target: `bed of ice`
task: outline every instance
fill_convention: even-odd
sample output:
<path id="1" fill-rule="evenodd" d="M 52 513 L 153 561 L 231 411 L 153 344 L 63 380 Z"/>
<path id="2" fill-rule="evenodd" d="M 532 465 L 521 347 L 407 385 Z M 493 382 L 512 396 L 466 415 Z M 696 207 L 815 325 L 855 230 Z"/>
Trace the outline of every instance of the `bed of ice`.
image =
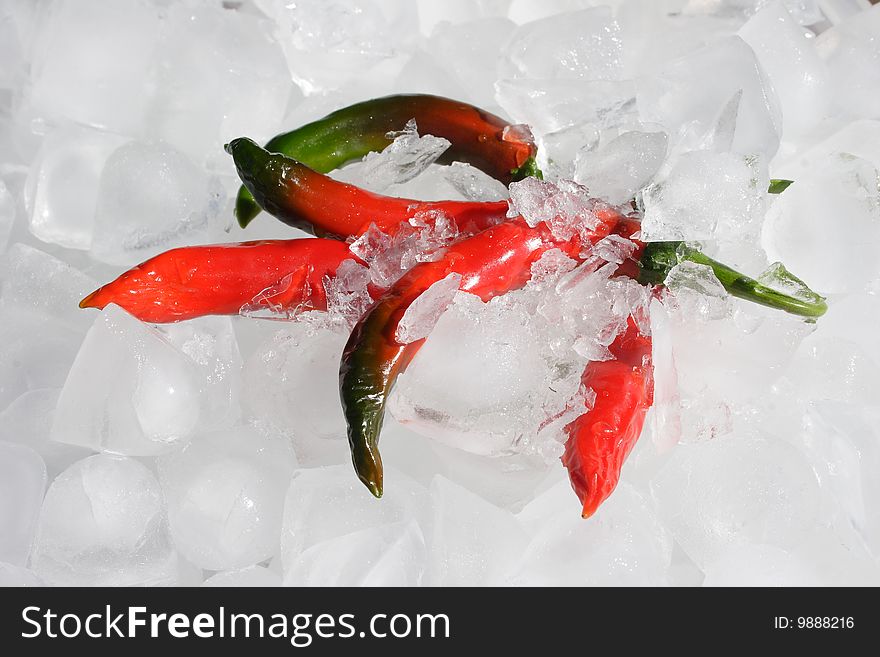
<path id="1" fill-rule="evenodd" d="M 243 0 L 0 0 L 0 585 L 834 585 L 880 584 L 880 149 L 880 7 L 861 0 Z M 431 92 L 467 100 L 532 127 L 548 179 L 574 181 L 613 204 L 639 198 L 645 238 L 697 240 L 712 255 L 756 276 L 778 260 L 828 298 L 829 312 L 816 325 L 734 300 L 699 266 L 679 266 L 661 303 L 599 271 L 585 278 L 560 254 L 547 256 L 527 289 L 486 304 L 453 291 L 457 281 L 443 281 L 404 326 L 402 339 L 416 339 L 437 325 L 394 393 L 382 441 L 386 497 L 373 499 L 352 473 L 338 400 L 337 364 L 346 336 L 343 322 L 209 318 L 173 325 L 147 326 L 112 305 L 102 312 L 78 310 L 78 299 L 130 266 L 171 246 L 298 235 L 264 214 L 244 232 L 232 224 L 231 199 L 239 183 L 222 143 L 243 134 L 261 141 L 355 101 L 398 92 Z M 623 303 L 639 305 L 653 335 L 657 401 L 615 494 L 586 522 L 559 462 L 561 424 L 592 400 L 577 382 L 585 361 L 605 358 L 611 324 Z M 373 156 L 336 174 L 388 194 L 426 198 L 503 198 L 507 191 L 468 167 L 431 165 L 445 144 L 410 131 L 397 140 L 397 155 Z M 765 194 L 769 178 L 793 178 L 795 184 L 777 198 Z M 333 299 L 350 310 L 364 300 L 344 295 L 344 284 Z"/>

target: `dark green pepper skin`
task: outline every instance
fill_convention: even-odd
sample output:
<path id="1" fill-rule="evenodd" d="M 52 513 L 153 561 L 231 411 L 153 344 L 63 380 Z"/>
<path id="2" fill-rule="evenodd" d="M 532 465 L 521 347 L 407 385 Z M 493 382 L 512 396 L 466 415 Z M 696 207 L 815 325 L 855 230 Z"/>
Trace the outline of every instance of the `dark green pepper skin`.
<path id="1" fill-rule="evenodd" d="M 415 119 L 420 134 L 429 134 L 449 140 L 451 145 L 437 162 L 444 165 L 458 160 L 473 165 L 506 185 L 532 175 L 541 175 L 535 162 L 536 147 L 529 135 L 515 130 L 504 130 L 510 126 L 505 120 L 469 104 L 437 96 L 422 94 L 388 96 L 358 103 L 334 112 L 321 119 L 273 138 L 266 145 L 267 150 L 292 157 L 317 172 L 326 173 L 363 157 L 371 151 L 381 151 L 394 140 L 387 133 L 402 130 L 410 119 Z M 235 213 L 240 225 L 245 228 L 260 212 L 260 207 L 246 188 L 242 186 L 237 197 Z"/>

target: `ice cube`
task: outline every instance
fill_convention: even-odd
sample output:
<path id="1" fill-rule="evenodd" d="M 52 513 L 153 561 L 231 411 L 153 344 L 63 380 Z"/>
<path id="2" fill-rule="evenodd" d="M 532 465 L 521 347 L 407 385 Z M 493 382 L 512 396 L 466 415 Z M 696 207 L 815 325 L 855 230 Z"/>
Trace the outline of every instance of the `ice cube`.
<path id="1" fill-rule="evenodd" d="M 58 404 L 52 430 L 53 440 L 126 455 L 154 455 L 174 449 L 175 443 L 187 440 L 196 428 L 202 415 L 200 396 L 200 373 L 195 363 L 185 354 L 173 347 L 154 329 L 142 323 L 112 303 L 103 312 L 87 335 L 65 382 Z"/>
<path id="2" fill-rule="evenodd" d="M 441 6 L 431 0 L 416 0 L 419 22 L 422 34 L 428 37 L 439 24 L 447 22 L 454 25 L 491 17 L 506 17 L 511 0 L 450 0 Z"/>
<path id="3" fill-rule="evenodd" d="M 485 304 L 471 295 L 459 294 L 450 308 L 442 316 L 417 356 L 398 380 L 388 403 L 389 409 L 396 419 L 412 430 L 442 442 L 476 454 L 495 455 L 526 449 L 544 417 L 544 403 L 550 404 L 548 398 L 564 404 L 567 390 L 559 379 L 577 366 L 549 355 L 546 339 L 535 327 L 532 314 L 522 305 L 510 302 L 511 297 Z"/>
<path id="4" fill-rule="evenodd" d="M 243 569 L 219 572 L 205 580 L 202 586 L 207 587 L 277 587 L 281 585 L 281 577 L 276 573 L 262 566 L 254 565 Z"/>
<path id="5" fill-rule="evenodd" d="M 46 484 L 46 470 L 44 462 L 37 453 L 28 447 L 0 442 L 0 525 L 3 529 L 0 539 L 0 561 L 24 567 L 27 562 L 34 540 L 34 535 Z"/>
<path id="6" fill-rule="evenodd" d="M 621 71 L 621 45 L 618 33 L 619 29 L 609 7 L 596 7 L 547 17 L 521 25 L 510 37 L 504 53 L 505 60 L 501 69 L 507 69 L 511 77 L 554 78 L 595 80 L 616 79 Z"/>
<path id="7" fill-rule="evenodd" d="M 820 293 L 854 292 L 868 288 L 880 275 L 880 265 L 873 255 L 880 246 L 880 174 L 873 163 L 847 153 L 836 153 L 817 163 L 774 201 L 768 212 L 762 236 L 762 244 L 772 260 L 782 261 L 793 272 Z"/>
<path id="8" fill-rule="evenodd" d="M 51 120 L 70 119 L 84 124 L 133 135 L 140 133 L 150 95 L 144 90 L 145 82 L 151 80 L 151 67 L 157 51 L 162 20 L 158 6 L 136 0 L 124 0 L 108 6 L 98 0 L 62 0 L 51 5 L 39 20 L 33 48 L 34 60 L 31 65 L 31 80 L 30 101 L 39 117 Z"/>
<path id="9" fill-rule="evenodd" d="M 0 408 L 4 408 L 21 395 L 28 391 L 43 388 L 58 388 L 62 386 L 82 341 L 82 333 L 26 308 L 10 308 L 0 303 L 0 342 L 3 346 L 3 356 L 0 360 Z"/>
<path id="10" fill-rule="evenodd" d="M 799 25 L 786 8 L 785 4 L 777 0 L 767 4 L 751 17 L 739 32 L 739 36 L 753 49 L 778 98 L 782 115 L 782 138 L 789 140 L 805 134 L 825 117 L 831 97 L 828 91 L 828 73 L 815 48 L 815 41 L 807 31 Z"/>
<path id="11" fill-rule="evenodd" d="M 218 179 L 203 172 L 183 153 L 164 143 L 131 142 L 114 151 L 108 159 L 100 180 L 95 221 L 95 235 L 91 248 L 92 257 L 111 264 L 133 265 L 170 248 L 201 242 L 219 241 L 225 219 L 219 216 L 225 205 L 225 195 Z"/>
<path id="12" fill-rule="evenodd" d="M 615 492 L 588 522 L 580 517 L 578 501 L 568 481 L 561 480 L 551 488 L 536 498 L 524 508 L 519 517 L 528 529 L 531 540 L 510 577 L 510 584 L 537 586 L 635 586 L 664 585 L 671 561 L 672 545 L 669 534 L 659 522 L 653 503 L 628 483 L 620 483 Z"/>
<path id="13" fill-rule="evenodd" d="M 776 546 L 756 544 L 747 544 L 728 549 L 706 566 L 706 576 L 702 586 L 711 587 L 774 587 L 797 586 L 821 586 L 827 583 L 806 563 L 796 555 Z"/>
<path id="14" fill-rule="evenodd" d="M 105 455 L 95 455 L 74 464 L 55 479 L 47 491 L 40 516 L 37 538 L 31 563 L 37 575 L 52 585 L 67 586 L 133 586 L 173 584 L 177 577 L 177 558 L 171 547 L 161 489 L 155 478 L 146 467 L 132 459 Z"/>
<path id="15" fill-rule="evenodd" d="M 820 493 L 814 472 L 795 448 L 781 440 L 736 435 L 695 445 L 679 445 L 650 485 L 662 518 L 683 550 L 701 567 L 716 559 L 727 549 L 747 543 L 764 543 L 783 548 L 795 546 L 809 534 L 818 518 Z"/>
<path id="16" fill-rule="evenodd" d="M 50 440 L 51 429 L 60 391 L 54 388 L 42 388 L 25 392 L 6 407 L 0 414 L 0 441 L 19 444 L 35 450 L 43 459 L 50 480 L 73 463 L 90 455 L 92 451 L 86 448 L 60 443 Z"/>
<path id="17" fill-rule="evenodd" d="M 501 79 L 495 85 L 497 102 L 517 121 L 527 124 L 540 136 L 574 126 L 584 124 L 595 125 L 600 128 L 608 127 L 635 106 L 635 84 L 631 81 L 595 80 L 566 80 L 518 78 L 514 79 Z"/>
<path id="18" fill-rule="evenodd" d="M 4 182 L 0 179 L 0 253 L 5 252 L 7 245 L 9 241 L 15 219 L 16 212 L 15 203 Z"/>
<path id="19" fill-rule="evenodd" d="M 285 581 L 290 579 L 289 573 L 310 549 L 321 552 L 317 546 L 324 545 L 334 539 L 340 539 L 335 548 L 350 553 L 350 544 L 344 537 L 363 532 L 360 537 L 352 539 L 355 547 L 364 540 L 377 547 L 382 546 L 389 535 L 398 537 L 409 532 L 406 525 L 423 517 L 427 496 L 426 489 L 403 474 L 391 468 L 385 467 L 385 488 L 382 500 L 375 499 L 358 480 L 349 463 L 337 466 L 297 470 L 289 489 L 284 504 L 284 521 L 281 542 L 281 555 L 285 572 Z M 383 534 L 381 528 L 394 527 Z M 421 532 L 411 539 L 421 538 Z"/>
<path id="20" fill-rule="evenodd" d="M 491 106 L 494 102 L 494 84 L 498 74 L 498 62 L 503 48 L 517 26 L 506 18 L 494 17 L 474 20 L 455 24 L 445 21 L 437 25 L 430 37 L 426 49 L 444 69 L 450 72 L 468 94 L 466 100 L 482 107 Z"/>
<path id="21" fill-rule="evenodd" d="M 231 319 L 224 317 L 202 317 L 190 321 L 158 326 L 160 332 L 176 347 L 194 362 L 199 377 L 201 401 L 200 430 L 230 426 L 240 415 L 241 376 L 242 360 Z"/>
<path id="22" fill-rule="evenodd" d="M 6 563 L 0 563 L 0 588 L 19 587 L 41 587 L 45 585 L 41 579 L 32 571 L 26 568 L 21 567 Z"/>
<path id="23" fill-rule="evenodd" d="M 66 263 L 45 252 L 22 243 L 16 243 L 11 246 L 0 268 L 0 304 L 12 311 L 19 311 L 25 308 L 78 331 L 86 331 L 93 322 L 94 317 L 78 308 L 79 301 L 99 285 L 94 279 Z"/>
<path id="24" fill-rule="evenodd" d="M 354 586 L 374 587 L 383 586 L 419 586 L 422 582 L 425 565 L 425 545 L 421 529 L 417 523 L 411 520 L 371 527 L 333 538 L 317 544 L 298 555 L 289 563 L 285 564 L 284 586 Z"/>
<path id="25" fill-rule="evenodd" d="M 734 152 L 743 155 L 762 154 L 771 158 L 778 148 L 781 119 L 779 107 L 772 89 L 751 48 L 739 36 L 717 40 L 697 51 L 667 64 L 656 75 L 642 78 L 638 84 L 637 99 L 640 114 L 644 122 L 661 124 L 677 148 L 691 149 L 696 147 L 715 126 L 722 110 L 739 91 L 742 95 L 732 147 Z"/>
<path id="26" fill-rule="evenodd" d="M 496 507 L 472 492 L 438 475 L 431 483 L 432 514 L 427 535 L 428 555 L 427 584 L 434 586 L 480 586 L 503 585 L 515 561 L 526 545 L 527 539 L 526 533 L 512 514 Z"/>
<path id="27" fill-rule="evenodd" d="M 338 88 L 355 78 L 363 78 L 371 69 L 392 58 L 401 51 L 408 49 L 418 33 L 417 4 L 404 0 L 383 1 L 369 0 L 354 6 L 340 0 L 310 0 L 286 4 L 281 4 L 266 0 L 259 0 L 258 5 L 278 26 L 278 37 L 294 80 L 307 95 Z"/>
<path id="28" fill-rule="evenodd" d="M 128 140 L 115 134 L 81 127 L 59 127 L 46 136 L 35 160 L 31 163 L 25 194 L 30 230 L 38 239 L 67 247 L 86 250 L 90 248 L 93 238 L 100 176 L 109 155 Z"/>
<path id="29" fill-rule="evenodd" d="M 230 161 L 221 148 L 225 142 L 244 134 L 262 143 L 282 130 L 282 121 L 293 84 L 280 46 L 272 35 L 272 23 L 249 12 L 225 10 L 217 3 L 172 3 L 166 11 L 167 29 L 163 35 L 156 63 L 155 97 L 149 106 L 147 136 L 167 142 L 189 155 L 197 164 L 230 170 Z"/>
<path id="30" fill-rule="evenodd" d="M 408 306 L 397 327 L 394 339 L 401 344 L 408 344 L 427 337 L 455 297 L 461 283 L 461 276 L 454 272 L 432 284 Z"/>
<path id="31" fill-rule="evenodd" d="M 168 505 L 168 513 L 172 538 L 178 551 L 196 566 L 211 570 L 239 569 L 269 559 L 277 553 L 284 494 L 295 466 L 295 458 L 289 443 L 282 437 L 265 435 L 247 425 L 236 428 L 201 434 L 179 452 L 162 456 L 159 460 L 160 478 Z"/>
<path id="32" fill-rule="evenodd" d="M 488 201 L 503 200 L 508 197 L 508 191 L 505 185 L 499 181 L 489 176 L 471 165 L 459 162 L 453 162 L 451 166 L 445 167 L 444 172 L 445 179 L 466 199 L 472 201 Z"/>
<path id="33" fill-rule="evenodd" d="M 720 259 L 733 266 L 742 266 L 740 251 L 753 252 L 764 218 L 766 190 L 770 180 L 764 159 L 747 158 L 729 153 L 715 153 L 701 151 L 687 153 L 681 156 L 666 175 L 651 184 L 642 191 L 644 214 L 641 229 L 643 241 L 691 240 L 715 240 L 721 244 Z"/>
<path id="34" fill-rule="evenodd" d="M 339 403 L 338 369 L 343 348 L 347 340 L 347 333 L 304 323 L 293 323 L 287 328 L 271 335 L 248 360 L 243 371 L 243 404 L 251 416 L 276 427 L 292 439 L 300 461 L 305 465 L 342 462 L 347 456 L 346 427 Z"/>
<path id="35" fill-rule="evenodd" d="M 880 113 L 880 101 L 874 91 L 880 83 L 880 8 L 874 6 L 866 10 L 856 13 L 844 21 L 823 33 L 817 41 L 817 48 L 827 64 L 833 86 L 830 96 L 837 112 L 845 116 L 860 118 L 876 118 Z"/>
<path id="36" fill-rule="evenodd" d="M 605 144 L 601 144 L 594 150 L 579 151 L 575 164 L 574 180 L 587 187 L 592 195 L 603 199 L 614 205 L 622 204 L 634 198 L 635 193 L 647 185 L 654 177 L 665 159 L 668 139 L 666 134 L 662 132 L 627 131 Z"/>

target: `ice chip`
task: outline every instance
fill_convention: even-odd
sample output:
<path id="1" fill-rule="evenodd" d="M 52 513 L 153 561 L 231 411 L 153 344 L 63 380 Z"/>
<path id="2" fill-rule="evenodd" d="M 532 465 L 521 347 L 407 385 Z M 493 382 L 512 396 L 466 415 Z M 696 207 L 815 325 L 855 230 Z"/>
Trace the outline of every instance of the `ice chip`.
<path id="1" fill-rule="evenodd" d="M 146 467 L 132 459 L 100 454 L 75 463 L 56 478 L 47 491 L 40 516 L 38 533 L 31 564 L 37 575 L 54 586 L 134 586 L 175 584 L 177 576 L 177 559 L 169 540 L 163 498 L 158 482 Z"/>
<path id="2" fill-rule="evenodd" d="M 401 132 L 389 133 L 388 137 L 393 137 L 394 141 L 382 151 L 369 153 L 360 164 L 347 167 L 346 171 L 351 175 L 352 169 L 356 169 L 355 181 L 348 177 L 349 181 L 355 182 L 365 188 L 377 193 L 385 192 L 391 185 L 403 183 L 413 179 L 424 171 L 448 149 L 451 143 L 447 140 L 429 135 L 419 136 L 416 120 L 410 119 Z"/>
<path id="3" fill-rule="evenodd" d="M 539 180 L 533 177 L 529 177 L 520 182 L 512 183 L 509 188 L 511 197 L 509 216 L 521 215 L 530 227 L 534 227 L 543 221 L 559 239 L 568 239 L 575 235 L 584 235 L 597 225 L 598 220 L 595 213 L 596 202 L 591 199 L 587 189 L 572 181 L 561 180 L 557 183 Z"/>
<path id="4" fill-rule="evenodd" d="M 686 306 L 685 312 L 696 312 L 707 318 L 714 319 L 726 316 L 729 312 L 729 306 L 726 301 L 729 295 L 713 271 L 709 266 L 687 261 L 683 261 L 673 267 L 669 272 L 664 283 L 674 296 L 677 302 Z"/>
<path id="5" fill-rule="evenodd" d="M 226 204 L 218 178 L 210 176 L 196 166 L 186 155 L 166 144 L 131 142 L 113 152 L 108 159 L 100 180 L 95 223 L 95 237 L 91 246 L 92 256 L 104 262 L 120 265 L 133 265 L 170 248 L 201 242 L 219 241 L 223 220 L 218 216 Z"/>
<path id="6" fill-rule="evenodd" d="M 270 558 L 278 552 L 278 539 L 281 525 L 283 496 L 295 467 L 295 459 L 292 448 L 283 437 L 265 435 L 246 425 L 229 429 L 201 434 L 181 451 L 163 456 L 159 460 L 160 481 L 168 504 L 168 514 L 172 539 L 179 552 L 195 565 L 210 570 L 231 570 L 253 565 Z"/>
<path id="7" fill-rule="evenodd" d="M 594 150 L 583 150 L 577 153 L 574 170 L 574 180 L 588 188 L 592 195 L 603 199 L 614 205 L 622 204 L 630 200 L 654 178 L 664 161 L 667 148 L 667 135 L 662 132 L 627 131 L 605 144 L 601 144 Z"/>
<path id="8" fill-rule="evenodd" d="M 407 344 L 426 338 L 430 333 L 455 296 L 461 282 L 461 276 L 454 272 L 434 283 L 428 288 L 408 306 L 396 329 L 395 340 L 401 344 Z"/>
<path id="9" fill-rule="evenodd" d="M 26 566 L 33 542 L 46 483 L 46 470 L 44 462 L 37 453 L 27 447 L 0 442 L 0 527 L 4 528 L 0 536 L 0 561 L 20 566 Z"/>
<path id="10" fill-rule="evenodd" d="M 446 179 L 462 196 L 471 201 L 490 201 L 503 200 L 508 197 L 508 191 L 504 184 L 471 165 L 459 162 L 453 162 L 451 166 L 445 168 L 444 175 Z"/>
<path id="11" fill-rule="evenodd" d="M 324 286 L 327 297 L 327 314 L 330 324 L 337 324 L 348 327 L 352 326 L 372 304 L 373 300 L 369 292 L 369 286 L 373 279 L 372 270 L 359 264 L 354 259 L 343 261 L 337 269 L 335 276 L 324 278 Z"/>
<path id="12" fill-rule="evenodd" d="M 99 181 L 106 162 L 112 153 L 128 140 L 118 135 L 82 127 L 59 127 L 48 134 L 43 141 L 38 154 L 30 166 L 25 194 L 26 205 L 29 215 L 29 226 L 31 233 L 41 240 L 70 248 L 86 250 L 92 246 L 99 193 Z"/>
<path id="13" fill-rule="evenodd" d="M 187 440 L 196 428 L 201 418 L 200 373 L 196 363 L 165 340 L 159 332 L 136 319 L 111 303 L 95 321 L 79 351 L 62 390 L 52 428 L 52 438 L 57 441 L 125 455 L 154 455 L 174 449 L 176 443 Z"/>

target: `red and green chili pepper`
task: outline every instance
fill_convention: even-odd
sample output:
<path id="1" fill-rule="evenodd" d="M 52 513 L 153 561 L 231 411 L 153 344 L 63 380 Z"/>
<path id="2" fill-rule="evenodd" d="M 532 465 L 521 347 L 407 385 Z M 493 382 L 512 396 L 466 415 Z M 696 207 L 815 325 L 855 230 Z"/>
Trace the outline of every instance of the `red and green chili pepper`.
<path id="1" fill-rule="evenodd" d="M 271 139 L 265 146 L 269 151 L 290 156 L 318 172 L 327 173 L 349 162 L 363 157 L 372 151 L 381 151 L 394 140 L 390 133 L 403 130 L 409 120 L 414 119 L 421 133 L 448 139 L 450 146 L 437 161 L 442 165 L 457 161 L 469 163 L 505 184 L 540 174 L 535 161 L 536 148 L 529 133 L 510 125 L 503 119 L 466 103 L 434 95 L 410 94 L 389 96 L 358 103 L 336 111 L 323 118 Z M 241 226 L 245 227 L 260 213 L 261 199 L 253 197 L 247 188 L 241 188 L 236 203 L 236 216 Z"/>
<path id="2" fill-rule="evenodd" d="M 315 171 L 290 157 L 266 151 L 250 139 L 238 138 L 229 143 L 226 148 L 233 157 L 240 176 L 246 187 L 265 210 L 287 224 L 318 236 L 341 239 L 361 235 L 373 224 L 385 233 L 393 235 L 406 220 L 425 212 L 442 212 L 452 220 L 461 234 L 472 234 L 504 220 L 508 209 L 507 201 L 488 202 L 446 201 L 426 202 L 379 195 L 333 179 Z"/>

